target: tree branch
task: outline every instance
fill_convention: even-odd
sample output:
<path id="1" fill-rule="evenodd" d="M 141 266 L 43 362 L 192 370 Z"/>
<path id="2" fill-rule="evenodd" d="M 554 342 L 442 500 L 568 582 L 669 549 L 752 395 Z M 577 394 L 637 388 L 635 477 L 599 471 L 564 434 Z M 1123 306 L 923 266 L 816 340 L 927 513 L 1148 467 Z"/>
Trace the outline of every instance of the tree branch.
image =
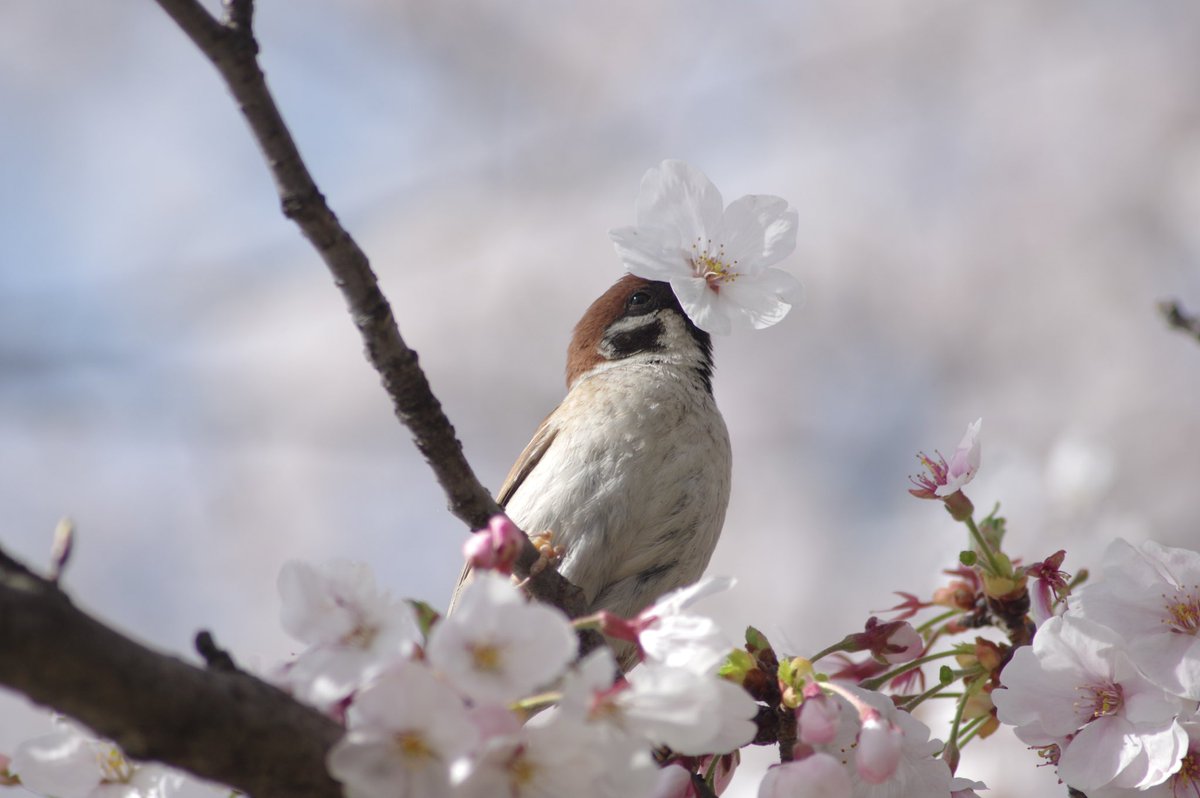
<path id="1" fill-rule="evenodd" d="M 79 610 L 55 584 L 36 575 L 0 549 L 0 682 L 47 706 L 82 721 L 100 735 L 112 739 L 132 758 L 159 761 L 238 789 L 257 798 L 341 798 L 341 789 L 325 769 L 325 754 L 345 731 L 335 722 L 270 685 L 231 666 L 202 669 L 139 645 Z"/>
<path id="2" fill-rule="evenodd" d="M 363 251 L 340 223 L 313 180 L 274 101 L 257 60 L 258 46 L 252 30 L 253 0 L 226 0 L 226 21 L 218 21 L 195 0 L 156 0 L 218 70 L 239 106 L 269 166 L 279 194 L 284 214 L 296 223 L 321 256 L 342 293 L 363 340 L 367 358 L 380 375 L 398 418 L 406 425 L 447 496 L 449 510 L 472 529 L 481 529 L 501 508 L 479 482 L 463 454 L 462 447 L 418 363 L 417 354 L 403 341 L 391 310 Z M 549 567 L 534 575 L 527 586 L 532 595 L 577 617 L 585 610 L 582 592 Z M 517 576 L 525 578 L 539 554 L 527 539 L 516 565 Z"/>

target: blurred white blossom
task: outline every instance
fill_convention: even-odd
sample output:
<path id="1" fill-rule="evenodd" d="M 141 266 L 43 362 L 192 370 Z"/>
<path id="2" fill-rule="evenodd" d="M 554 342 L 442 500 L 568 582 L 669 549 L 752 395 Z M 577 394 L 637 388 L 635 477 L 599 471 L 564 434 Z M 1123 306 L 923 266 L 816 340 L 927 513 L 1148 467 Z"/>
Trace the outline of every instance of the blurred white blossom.
<path id="1" fill-rule="evenodd" d="M 73 723 L 62 718 L 55 718 L 53 731 L 22 742 L 14 750 L 10 770 L 20 778 L 22 786 L 34 793 L 55 798 L 170 798 L 178 793 L 184 782 L 183 774 L 154 764 L 146 765 L 129 760 L 113 742 L 93 737 Z"/>
<path id="2" fill-rule="evenodd" d="M 516 700 L 557 679 L 576 654 L 577 640 L 573 628 L 561 612 L 546 605 L 529 602 L 507 577 L 488 571 L 476 573 L 464 590 L 454 613 L 441 620 L 431 633 L 427 653 L 430 664 L 446 676 L 458 690 L 473 699 L 502 702 Z"/>
<path id="3" fill-rule="evenodd" d="M 409 656 L 420 637 L 412 610 L 407 604 L 378 589 L 370 568 L 365 564 L 336 560 L 319 567 L 297 561 L 288 561 L 281 569 L 277 584 L 282 603 L 281 618 L 284 628 L 292 637 L 311 646 L 285 669 L 284 680 L 298 697 L 325 708 L 343 700 L 357 688 L 396 660 Z"/>
<path id="4" fill-rule="evenodd" d="M 356 694 L 347 714 L 349 731 L 329 752 L 328 765 L 331 775 L 346 786 L 347 795 L 353 798 L 436 798 L 450 795 L 450 768 L 455 759 L 473 749 L 478 736 L 460 697 L 421 663 L 400 662 Z"/>

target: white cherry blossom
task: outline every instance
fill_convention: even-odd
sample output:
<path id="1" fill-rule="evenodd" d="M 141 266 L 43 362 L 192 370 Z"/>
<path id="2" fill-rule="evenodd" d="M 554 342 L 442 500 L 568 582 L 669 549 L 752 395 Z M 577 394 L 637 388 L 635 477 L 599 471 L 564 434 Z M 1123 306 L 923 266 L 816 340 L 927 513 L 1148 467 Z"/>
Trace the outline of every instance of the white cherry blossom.
<path id="1" fill-rule="evenodd" d="M 357 688 L 396 660 L 409 656 L 420 636 L 411 607 L 377 588 L 369 565 L 338 560 L 319 567 L 298 561 L 285 562 L 278 579 L 278 590 L 282 599 L 281 618 L 283 627 L 292 637 L 311 646 L 285 669 L 284 680 L 298 697 L 325 708 L 343 700 Z"/>
<path id="2" fill-rule="evenodd" d="M 577 651 L 577 640 L 572 626 L 561 612 L 543 604 L 529 603 L 507 577 L 490 571 L 478 572 L 464 591 L 454 613 L 440 621 L 431 633 L 427 653 L 430 664 L 444 674 L 458 690 L 474 700 L 508 702 L 524 697 L 536 688 L 545 686 L 559 677 Z"/>
<path id="3" fill-rule="evenodd" d="M 56 798 L 170 798 L 178 793 L 184 782 L 183 774 L 157 765 L 146 765 L 129 760 L 113 742 L 93 737 L 71 722 L 57 717 L 51 732 L 24 741 L 16 746 L 9 769 L 20 777 L 22 786 L 33 793 Z"/>
<path id="4" fill-rule="evenodd" d="M 729 752 L 746 744 L 754 737 L 756 728 L 752 720 L 757 711 L 757 704 L 742 688 L 713 674 L 702 674 L 689 669 L 647 662 L 636 668 L 614 685 L 615 662 L 606 648 L 589 655 L 564 681 L 563 711 L 577 717 L 588 717 L 623 735 L 637 736 L 655 745 L 666 745 L 678 753 L 692 755 Z"/>
<path id="5" fill-rule="evenodd" d="M 687 611 L 694 603 L 707 596 L 731 588 L 735 582 L 732 578 L 706 577 L 693 585 L 678 589 L 663 596 L 656 603 L 639 614 L 635 624 L 639 629 L 638 640 L 648 660 L 671 666 L 688 668 L 698 673 L 714 673 L 735 645 L 713 619 Z"/>
<path id="6" fill-rule="evenodd" d="M 1144 789 L 1162 781 L 1179 768 L 1188 738 L 1176 720 L 1183 703 L 1144 678 L 1133 665 L 1117 634 L 1098 624 L 1069 614 L 1049 619 L 1036 633 L 1032 646 L 1019 648 L 1000 676 L 1004 688 L 993 691 L 992 698 L 1001 721 L 1017 727 L 1018 736 L 1034 745 L 1059 745 L 1058 774 L 1065 783 L 1086 792 L 1107 785 Z"/>
<path id="7" fill-rule="evenodd" d="M 1121 538 L 1110 544 L 1104 556 L 1102 573 L 1094 581 L 1083 586 L 1071 599 L 1071 613 L 1111 628 L 1127 642 L 1130 657 L 1146 677 L 1169 692 L 1193 700 L 1200 700 L 1200 554 L 1186 549 L 1167 547 L 1148 541 L 1136 548 Z"/>
<path id="8" fill-rule="evenodd" d="M 727 334 L 735 326 L 762 329 L 781 321 L 800 297 L 800 284 L 788 273 L 772 267 L 795 250 L 798 215 L 782 198 L 764 195 L 745 195 L 725 208 L 720 192 L 703 173 L 682 161 L 668 160 L 644 174 L 635 208 L 635 226 L 611 230 L 610 234 L 618 254 L 629 272 L 647 279 L 669 281 L 685 312 L 698 327 L 711 333 Z"/>
<path id="9" fill-rule="evenodd" d="M 475 746 L 477 734 L 460 697 L 421 663 L 401 661 L 357 693 L 347 713 L 349 731 L 328 753 L 328 767 L 331 775 L 344 784 L 348 798 L 434 798 L 451 795 L 450 769 L 454 761 Z"/>
<path id="10" fill-rule="evenodd" d="M 1200 723 L 1191 721 L 1181 723 L 1188 736 L 1188 748 L 1183 758 L 1180 768 L 1159 784 L 1143 789 L 1109 786 L 1094 789 L 1088 792 L 1088 798 L 1193 798 L 1200 794 Z"/>

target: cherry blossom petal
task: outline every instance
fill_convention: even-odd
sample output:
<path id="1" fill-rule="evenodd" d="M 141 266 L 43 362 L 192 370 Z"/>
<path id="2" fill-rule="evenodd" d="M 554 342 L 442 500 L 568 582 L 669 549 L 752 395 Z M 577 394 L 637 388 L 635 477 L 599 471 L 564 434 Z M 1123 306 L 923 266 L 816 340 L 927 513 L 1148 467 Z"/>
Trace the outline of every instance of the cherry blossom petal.
<path id="1" fill-rule="evenodd" d="M 729 334 L 733 328 L 731 307 L 718 303 L 718 294 L 710 289 L 705 279 L 689 277 L 672 277 L 669 281 L 675 294 L 684 310 L 696 326 L 712 334 Z"/>
<path id="2" fill-rule="evenodd" d="M 829 754 L 816 753 L 803 759 L 771 767 L 761 781 L 757 798 L 852 798 L 852 782 L 843 764 Z"/>
<path id="3" fill-rule="evenodd" d="M 771 266 L 785 258 L 795 250 L 798 221 L 798 211 L 789 208 L 786 200 L 771 195 L 746 195 L 732 202 L 724 212 L 723 223 L 725 230 L 725 252 L 750 274 L 757 275 L 766 267 Z"/>
<path id="4" fill-rule="evenodd" d="M 707 239 L 719 232 L 723 209 L 723 202 L 720 192 L 703 173 L 683 161 L 666 159 L 659 167 L 648 170 L 642 180 L 635 208 L 635 218 L 638 227 L 660 228 L 678 231 L 680 245 L 686 250 L 696 238 Z"/>
<path id="5" fill-rule="evenodd" d="M 801 284 L 790 273 L 769 267 L 754 279 L 739 279 L 723 284 L 719 289 L 734 306 L 743 325 L 762 330 L 781 321 L 801 298 Z"/>

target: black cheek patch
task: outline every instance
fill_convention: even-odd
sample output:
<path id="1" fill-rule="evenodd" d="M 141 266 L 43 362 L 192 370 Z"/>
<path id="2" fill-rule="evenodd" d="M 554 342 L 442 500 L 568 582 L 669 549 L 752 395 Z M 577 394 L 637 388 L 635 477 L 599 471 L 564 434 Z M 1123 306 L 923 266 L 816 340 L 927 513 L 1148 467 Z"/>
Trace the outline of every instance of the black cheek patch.
<path id="1" fill-rule="evenodd" d="M 618 359 L 645 352 L 659 351 L 663 349 L 661 338 L 664 332 L 664 325 L 659 319 L 631 330 L 613 333 L 606 337 L 605 344 L 609 354 L 609 359 Z"/>

